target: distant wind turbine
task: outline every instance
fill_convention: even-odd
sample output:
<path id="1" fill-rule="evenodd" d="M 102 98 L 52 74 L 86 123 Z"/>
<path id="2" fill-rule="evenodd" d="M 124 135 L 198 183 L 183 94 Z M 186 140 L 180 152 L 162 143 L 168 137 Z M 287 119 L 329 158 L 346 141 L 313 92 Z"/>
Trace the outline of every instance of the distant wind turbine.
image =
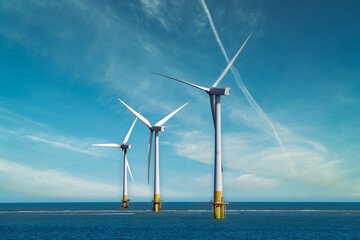
<path id="1" fill-rule="evenodd" d="M 218 78 L 213 85 L 209 88 L 204 87 L 187 82 L 171 77 L 157 73 L 153 73 L 164 77 L 169 78 L 183 83 L 194 87 L 204 91 L 209 95 L 212 114 L 215 131 L 215 156 L 214 179 L 214 191 L 213 212 L 213 217 L 219 219 L 225 218 L 225 206 L 226 202 L 223 201 L 222 173 L 221 145 L 221 108 L 220 95 L 230 95 L 230 88 L 224 87 L 216 87 L 223 78 L 231 67 L 234 62 L 243 48 L 250 37 L 252 32 L 247 38 L 243 44 Z"/>
<path id="2" fill-rule="evenodd" d="M 154 125 L 151 125 L 149 121 L 144 117 L 134 110 L 121 100 L 119 99 L 120 102 L 126 107 L 138 118 L 149 128 L 150 132 L 150 136 L 148 148 L 148 183 L 149 185 L 150 166 L 151 154 L 152 142 L 153 132 L 155 132 L 155 157 L 154 180 L 154 190 L 153 211 L 156 212 L 160 212 L 161 210 L 160 192 L 159 171 L 159 137 L 158 133 L 160 130 L 160 132 L 165 130 L 164 124 L 174 115 L 189 103 L 185 104 L 174 111 L 158 122 Z"/>
<path id="3" fill-rule="evenodd" d="M 112 147 L 115 148 L 122 148 L 122 150 L 124 158 L 124 162 L 123 181 L 123 191 L 122 208 L 128 208 L 128 202 L 131 200 L 128 200 L 127 181 L 127 173 L 126 169 L 128 169 L 129 172 L 132 180 L 134 183 L 134 180 L 128 163 L 127 156 L 127 149 L 131 149 L 131 145 L 126 144 L 130 136 L 134 126 L 137 120 L 137 118 L 136 118 L 133 123 L 126 136 L 122 144 L 121 145 L 113 143 L 109 144 L 92 144 L 92 146 Z"/>

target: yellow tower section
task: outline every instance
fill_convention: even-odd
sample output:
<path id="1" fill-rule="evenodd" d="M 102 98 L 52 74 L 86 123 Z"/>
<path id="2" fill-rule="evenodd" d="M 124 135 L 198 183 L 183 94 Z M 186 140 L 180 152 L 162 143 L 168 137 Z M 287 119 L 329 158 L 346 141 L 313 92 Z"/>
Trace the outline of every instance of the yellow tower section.
<path id="1" fill-rule="evenodd" d="M 126 207 L 127 209 L 129 204 L 127 203 L 131 200 L 128 200 L 127 195 L 123 195 L 122 206 L 122 208 L 126 209 Z"/>
<path id="2" fill-rule="evenodd" d="M 160 194 L 154 194 L 153 208 L 153 212 L 160 212 L 162 210 L 162 206 L 161 205 L 162 201 L 160 201 Z"/>
<path id="3" fill-rule="evenodd" d="M 212 215 L 214 219 L 224 219 L 226 216 L 225 211 L 226 213 L 226 206 L 228 203 L 223 201 L 223 195 L 222 191 L 214 191 L 214 202 L 212 202 Z"/>

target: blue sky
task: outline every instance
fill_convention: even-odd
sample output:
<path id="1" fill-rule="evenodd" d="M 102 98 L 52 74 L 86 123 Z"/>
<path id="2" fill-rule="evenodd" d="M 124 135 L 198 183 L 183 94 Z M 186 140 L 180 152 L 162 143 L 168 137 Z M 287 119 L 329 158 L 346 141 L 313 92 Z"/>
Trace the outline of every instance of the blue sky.
<path id="1" fill-rule="evenodd" d="M 185 103 L 190 103 L 165 124 L 166 130 L 160 134 L 160 168 L 161 198 L 165 201 L 209 201 L 213 191 L 213 129 L 208 96 L 197 89 L 151 74 L 153 70 L 207 87 L 213 84 L 227 64 L 201 1 L 138 0 L 134 1 L 4 1 L 0 5 L 0 202 L 88 201 L 120 201 L 122 189 L 122 158 L 120 149 L 92 147 L 91 143 L 121 143 L 135 118 L 116 98 L 120 98 L 154 123 Z M 360 131 L 360 35 L 359 1 L 225 1 L 205 0 L 221 43 L 230 59 L 249 35 L 253 33 L 234 65 L 242 80 L 229 71 L 219 85 L 231 87 L 231 94 L 222 98 L 223 155 L 224 171 L 224 199 L 230 201 L 359 201 L 360 165 L 359 135 Z M 150 201 L 152 197 L 153 167 L 151 171 L 150 185 L 147 185 L 147 145 L 149 134 L 148 128 L 138 120 L 129 141 L 133 146 L 128 155 L 135 183 L 129 183 L 129 198 L 134 201 Z M 257 104 L 250 102 L 239 85 L 241 80 Z"/>

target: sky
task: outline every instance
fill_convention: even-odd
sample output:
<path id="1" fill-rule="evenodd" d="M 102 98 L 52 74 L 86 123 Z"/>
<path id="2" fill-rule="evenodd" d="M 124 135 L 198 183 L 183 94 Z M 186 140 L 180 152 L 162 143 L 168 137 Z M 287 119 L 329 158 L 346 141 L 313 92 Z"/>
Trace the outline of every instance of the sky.
<path id="1" fill-rule="evenodd" d="M 222 97 L 222 145 L 224 200 L 231 201 L 360 201 L 360 123 L 360 28 L 359 1 L 271 1 L 160 0 L 106 1 L 88 0 L 42 1 L 12 1 L 0 0 L 0 202 L 77 202 L 120 201 L 122 197 L 122 173 L 123 163 L 121 149 L 94 147 L 94 143 L 121 143 L 136 117 L 117 100 L 120 98 L 154 124 L 181 105 L 190 103 L 165 124 L 166 130 L 160 133 L 160 189 L 162 201 L 210 201 L 213 194 L 214 131 L 208 94 L 184 84 L 152 74 L 157 72 L 207 87 L 212 85 L 251 32 L 252 35 L 219 86 L 231 88 L 231 95 Z M 147 183 L 147 154 L 149 130 L 141 121 L 137 121 L 129 140 L 132 147 L 127 154 L 135 183 L 129 182 L 129 199 L 133 201 L 152 201 L 153 191 L 153 157 L 149 185 Z"/>

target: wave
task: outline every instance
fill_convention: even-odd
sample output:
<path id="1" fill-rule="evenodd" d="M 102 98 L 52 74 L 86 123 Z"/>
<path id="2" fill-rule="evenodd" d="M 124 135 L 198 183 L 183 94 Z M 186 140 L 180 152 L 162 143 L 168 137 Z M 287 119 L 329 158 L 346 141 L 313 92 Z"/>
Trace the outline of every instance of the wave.
<path id="1" fill-rule="evenodd" d="M 278 213 L 284 212 L 282 213 L 290 212 L 294 213 L 299 212 L 299 213 L 303 212 L 304 213 L 308 212 L 321 213 L 356 213 L 360 214 L 360 210 L 349 210 L 329 209 L 244 209 L 242 210 L 226 210 L 226 212 L 234 213 L 249 212 L 260 212 L 258 213 L 265 212 L 280 212 Z"/>
<path id="2" fill-rule="evenodd" d="M 87 210 L 17 210 L 19 211 L 14 210 L 0 211 L 0 214 L 55 214 L 78 215 L 82 215 L 80 214 L 89 215 L 93 214 L 100 215 L 132 215 L 137 214 L 152 213 L 152 210 L 98 210 L 92 210 Z M 279 209 L 228 209 L 225 211 L 229 214 L 235 214 L 258 213 L 312 213 L 347 214 L 360 214 L 360 210 L 345 210 L 323 209 L 298 209 L 294 210 L 288 209 L 289 210 Z M 162 210 L 162 212 L 167 213 L 186 213 L 197 214 L 210 213 L 212 210 L 205 210 L 201 209 L 195 210 L 190 209 L 186 210 L 185 209 L 179 210 L 170 209 L 168 210 Z"/>

